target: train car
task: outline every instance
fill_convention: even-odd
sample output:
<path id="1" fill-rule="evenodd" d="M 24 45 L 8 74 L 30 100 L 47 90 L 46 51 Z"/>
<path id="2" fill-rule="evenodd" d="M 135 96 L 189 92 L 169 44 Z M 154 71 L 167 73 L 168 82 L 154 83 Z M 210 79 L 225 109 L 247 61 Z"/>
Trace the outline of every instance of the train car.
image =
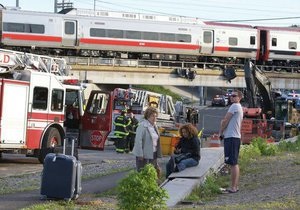
<path id="1" fill-rule="evenodd" d="M 212 46 L 209 52 L 213 56 L 221 58 L 231 58 L 244 59 L 246 58 L 256 60 L 258 59 L 258 47 L 259 42 L 257 32 L 258 31 L 249 25 L 235 24 L 231 24 L 212 22 L 205 22 L 207 28 L 210 28 L 211 40 L 213 40 Z M 203 36 L 208 35 L 204 31 Z"/>
<path id="2" fill-rule="evenodd" d="M 262 64 L 286 65 L 287 59 L 292 65 L 299 65 L 300 54 L 297 50 L 299 30 L 270 28 L 264 27 L 254 27 L 250 25 L 230 24 L 211 22 L 204 22 L 196 18 L 189 18 L 185 17 L 153 15 L 134 13 L 72 9 L 64 10 L 59 14 L 18 10 L 0 9 L 1 19 L 1 45 L 5 48 L 46 54 L 105 57 L 115 57 L 141 59 L 194 61 L 204 61 L 216 63 L 243 63 L 246 58 Z"/>
<path id="3" fill-rule="evenodd" d="M 67 35 L 62 33 L 63 25 L 62 16 L 50 13 L 32 12 L 16 10 L 11 10 L 1 9 L 1 44 L 7 48 L 28 48 L 32 49 L 39 48 L 59 48 L 67 45 L 68 42 Z"/>
<path id="4" fill-rule="evenodd" d="M 260 36 L 260 43 L 261 55 L 260 60 L 267 63 L 271 63 L 278 66 L 290 66 L 294 65 L 299 66 L 300 56 L 300 38 L 299 40 L 300 32 L 300 28 L 284 27 L 256 27 Z"/>

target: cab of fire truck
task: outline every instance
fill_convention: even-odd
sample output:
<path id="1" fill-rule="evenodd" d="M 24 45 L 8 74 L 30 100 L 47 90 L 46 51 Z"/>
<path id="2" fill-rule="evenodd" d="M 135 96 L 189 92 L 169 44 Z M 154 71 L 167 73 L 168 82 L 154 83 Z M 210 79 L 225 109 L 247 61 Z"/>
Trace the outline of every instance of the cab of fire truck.
<path id="1" fill-rule="evenodd" d="M 126 109 L 134 113 L 136 118 L 139 120 L 143 117 L 144 111 L 150 106 L 157 108 L 158 112 L 158 126 L 166 126 L 173 127 L 174 125 L 175 108 L 171 97 L 165 95 L 144 90 L 115 88 L 114 91 L 109 92 L 92 90 L 82 119 L 82 127 L 80 135 L 81 143 L 81 148 L 96 149 L 103 150 L 107 140 L 112 141 L 116 138 L 114 135 L 114 127 L 113 122 L 116 117 L 119 116 L 122 110 Z"/>

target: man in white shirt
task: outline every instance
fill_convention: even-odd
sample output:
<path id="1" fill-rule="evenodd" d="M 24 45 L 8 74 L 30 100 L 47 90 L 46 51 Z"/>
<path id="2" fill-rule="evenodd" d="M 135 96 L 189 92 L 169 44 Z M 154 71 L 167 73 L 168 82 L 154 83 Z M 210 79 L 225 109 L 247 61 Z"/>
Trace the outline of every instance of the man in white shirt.
<path id="1" fill-rule="evenodd" d="M 224 139 L 224 147 L 225 163 L 230 165 L 231 175 L 231 187 L 225 191 L 229 193 L 234 193 L 238 192 L 239 174 L 240 174 L 238 162 L 239 151 L 240 147 L 241 137 L 241 127 L 243 116 L 243 110 L 240 101 L 242 99 L 243 95 L 241 91 L 235 91 L 231 93 L 230 99 L 232 104 L 229 109 L 221 123 L 220 129 L 219 133 L 220 139 Z"/>

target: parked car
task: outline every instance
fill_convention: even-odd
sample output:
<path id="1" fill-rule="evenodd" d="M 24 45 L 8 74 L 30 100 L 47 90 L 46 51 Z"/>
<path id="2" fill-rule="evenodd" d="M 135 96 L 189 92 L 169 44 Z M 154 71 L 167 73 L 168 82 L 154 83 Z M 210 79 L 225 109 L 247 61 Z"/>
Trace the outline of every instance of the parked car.
<path id="1" fill-rule="evenodd" d="M 216 105 L 223 106 L 227 106 L 229 101 L 229 99 L 224 95 L 215 95 L 212 100 L 212 106 L 218 106 Z"/>

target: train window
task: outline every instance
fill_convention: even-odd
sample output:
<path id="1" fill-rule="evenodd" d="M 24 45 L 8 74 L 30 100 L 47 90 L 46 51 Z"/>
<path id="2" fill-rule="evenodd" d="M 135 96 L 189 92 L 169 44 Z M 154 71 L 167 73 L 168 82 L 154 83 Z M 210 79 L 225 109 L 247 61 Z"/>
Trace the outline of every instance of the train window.
<path id="1" fill-rule="evenodd" d="M 146 40 L 159 40 L 159 34 L 154 32 L 144 32 L 142 33 L 143 35 L 143 39 Z"/>
<path id="2" fill-rule="evenodd" d="M 272 38 L 272 46 L 277 46 L 277 38 Z"/>
<path id="3" fill-rule="evenodd" d="M 174 43 L 175 39 L 175 34 L 167 33 L 160 33 L 160 40 L 163 41 L 173 41 Z"/>
<path id="4" fill-rule="evenodd" d="M 105 33 L 105 29 L 91 28 L 90 31 L 90 36 L 93 37 L 106 37 Z"/>
<path id="5" fill-rule="evenodd" d="M 208 31 L 204 31 L 203 34 L 203 39 L 204 43 L 212 43 L 212 32 Z"/>
<path id="6" fill-rule="evenodd" d="M 116 38 L 123 38 L 123 33 L 125 33 L 121 30 L 108 29 L 107 32 L 107 37 Z"/>
<path id="7" fill-rule="evenodd" d="M 51 106 L 51 110 L 54 111 L 59 111 L 63 110 L 63 98 L 64 94 L 63 90 L 56 89 L 55 88 L 52 92 Z"/>
<path id="8" fill-rule="evenodd" d="M 297 49 L 297 43 L 295 42 L 289 42 L 289 49 Z"/>
<path id="9" fill-rule="evenodd" d="M 65 24 L 65 34 L 67 34 L 71 35 L 75 33 L 75 23 L 73 22 L 66 21 Z"/>
<path id="10" fill-rule="evenodd" d="M 48 90 L 47 88 L 39 87 L 35 87 L 33 93 L 33 99 L 32 108 L 35 109 L 40 109 L 45 110 L 47 109 L 48 97 Z"/>
<path id="11" fill-rule="evenodd" d="M 176 34 L 176 41 L 179 42 L 186 42 L 190 43 L 191 41 L 191 35 L 181 34 Z"/>
<path id="12" fill-rule="evenodd" d="M 25 24 L 17 23 L 4 22 L 3 25 L 3 31 L 14 32 L 25 32 Z"/>
<path id="13" fill-rule="evenodd" d="M 141 39 L 141 32 L 139 31 L 125 31 L 125 38 L 132 39 Z"/>
<path id="14" fill-rule="evenodd" d="M 25 32 L 33 33 L 44 34 L 45 30 L 45 29 L 44 25 L 32 24 L 26 24 L 25 27 Z"/>
<path id="15" fill-rule="evenodd" d="M 234 37 L 229 37 L 229 45 L 233 46 L 237 46 L 238 44 L 238 39 Z"/>
<path id="16" fill-rule="evenodd" d="M 250 45 L 255 45 L 255 36 L 250 36 Z"/>

